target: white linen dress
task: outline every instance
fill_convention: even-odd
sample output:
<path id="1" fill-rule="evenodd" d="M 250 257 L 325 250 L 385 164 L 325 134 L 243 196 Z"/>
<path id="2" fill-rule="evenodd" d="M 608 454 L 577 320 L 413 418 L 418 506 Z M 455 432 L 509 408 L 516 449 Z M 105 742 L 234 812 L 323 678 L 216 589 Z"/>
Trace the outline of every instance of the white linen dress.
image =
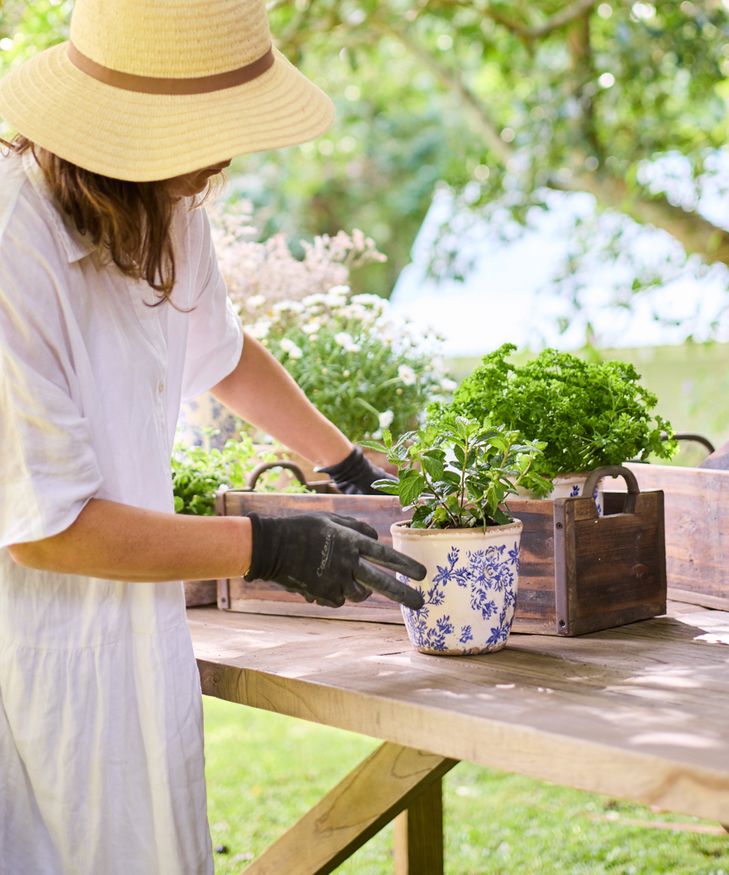
<path id="1" fill-rule="evenodd" d="M 142 508 L 172 512 L 173 503 L 169 462 L 180 401 L 210 388 L 234 369 L 242 351 L 243 333 L 220 278 L 205 211 L 181 203 L 174 224 L 178 279 L 172 298 L 179 309 L 160 303 L 148 285 L 129 279 L 102 259 L 51 203 L 42 173 L 30 153 L 0 159 L 0 872 L 12 875 L 201 875 L 213 872 L 204 783 L 201 693 L 188 630 L 181 583 L 124 583 L 27 569 L 13 563 L 6 546 L 51 536 L 69 527 L 90 498 L 103 498 Z"/>

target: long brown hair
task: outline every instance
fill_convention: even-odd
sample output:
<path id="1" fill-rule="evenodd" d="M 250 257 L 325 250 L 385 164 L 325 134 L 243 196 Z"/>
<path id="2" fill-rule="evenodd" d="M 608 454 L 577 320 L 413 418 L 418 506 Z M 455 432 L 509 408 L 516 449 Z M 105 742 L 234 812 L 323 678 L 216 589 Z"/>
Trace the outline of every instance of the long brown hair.
<path id="1" fill-rule="evenodd" d="M 1 141 L 18 154 L 31 151 L 44 172 L 57 206 L 71 218 L 79 232 L 87 234 L 95 245 L 107 251 L 110 258 L 123 274 L 147 282 L 160 296 L 159 304 L 169 299 L 175 284 L 176 270 L 171 225 L 177 198 L 170 193 L 166 181 L 130 182 L 111 178 L 86 170 L 45 150 L 40 158 L 35 149 L 35 144 L 19 134 L 11 142 Z M 199 205 L 208 196 L 207 192 L 193 201 L 193 206 Z"/>

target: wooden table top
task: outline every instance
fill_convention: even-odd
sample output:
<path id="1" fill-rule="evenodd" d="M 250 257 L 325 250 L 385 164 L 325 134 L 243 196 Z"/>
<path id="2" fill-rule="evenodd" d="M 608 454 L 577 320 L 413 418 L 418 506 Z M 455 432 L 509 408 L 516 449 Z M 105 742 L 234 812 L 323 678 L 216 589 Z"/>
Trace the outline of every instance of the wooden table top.
<path id="1" fill-rule="evenodd" d="M 402 625 L 233 613 L 210 608 L 190 608 L 188 618 L 205 694 L 357 732 L 445 756 L 729 823 L 729 613 L 672 603 L 667 616 L 577 638 L 513 634 L 506 649 L 495 654 L 465 658 L 427 656 L 412 650 Z"/>

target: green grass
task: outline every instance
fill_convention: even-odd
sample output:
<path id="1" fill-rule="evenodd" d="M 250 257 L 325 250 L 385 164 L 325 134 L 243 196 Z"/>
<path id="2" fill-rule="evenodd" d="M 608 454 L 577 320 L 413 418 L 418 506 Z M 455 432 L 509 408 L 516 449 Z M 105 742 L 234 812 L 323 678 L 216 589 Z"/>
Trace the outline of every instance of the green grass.
<path id="1" fill-rule="evenodd" d="M 729 835 L 702 834 L 688 830 L 718 825 L 683 815 L 674 815 L 461 762 L 445 779 L 446 875 L 655 875 L 729 875 Z M 228 853 L 216 853 L 216 875 L 234 875 L 268 846 L 379 743 L 373 739 L 205 697 L 208 808 L 214 847 L 225 846 Z M 341 875 L 390 875 L 392 871 L 392 829 L 387 827 L 336 871 Z M 684 826 L 679 830 L 644 825 L 668 822 Z"/>

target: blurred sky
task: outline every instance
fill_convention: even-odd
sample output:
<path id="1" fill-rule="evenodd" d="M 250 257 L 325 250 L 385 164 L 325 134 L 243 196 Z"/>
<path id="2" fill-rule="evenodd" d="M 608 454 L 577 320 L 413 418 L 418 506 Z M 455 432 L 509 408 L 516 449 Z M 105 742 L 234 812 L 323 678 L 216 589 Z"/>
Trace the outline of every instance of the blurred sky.
<path id="1" fill-rule="evenodd" d="M 501 241 L 485 223 L 470 219 L 459 223 L 452 193 L 443 186 L 436 195 L 413 248 L 413 262 L 402 271 L 390 299 L 396 311 L 422 325 L 434 327 L 446 337 L 446 355 L 480 355 L 507 341 L 537 349 L 548 345 L 563 349 L 576 349 L 584 344 L 587 319 L 594 325 L 599 347 L 632 347 L 682 343 L 690 333 L 697 341 L 712 337 L 729 341 L 729 314 L 721 312 L 729 303 L 729 270 L 718 264 L 702 277 L 689 268 L 662 288 L 637 295 L 630 309 L 610 306 L 613 290 L 621 284 L 629 288 L 632 277 L 629 265 L 598 258 L 588 266 L 589 281 L 585 293 L 590 307 L 573 317 L 565 334 L 558 333 L 558 316 L 573 315 L 566 294 L 548 286 L 548 279 L 556 273 L 568 250 L 575 216 L 594 213 L 594 200 L 588 195 L 548 192 L 550 210 L 535 212 L 531 227 L 512 241 Z M 467 257 L 473 257 L 475 266 L 464 282 L 449 280 L 437 282 L 427 276 L 428 255 L 440 225 L 455 214 L 459 250 Z M 636 231 L 625 239 L 634 257 L 659 269 L 676 253 L 676 242 L 665 233 L 629 223 Z M 718 186 L 701 192 L 699 211 L 717 223 L 726 224 L 727 206 Z M 674 165 L 672 180 L 676 202 L 682 201 L 680 173 Z M 713 321 L 719 322 L 715 333 L 711 327 Z M 666 325 L 665 319 L 679 324 Z M 729 162 L 724 167 L 729 176 Z"/>

